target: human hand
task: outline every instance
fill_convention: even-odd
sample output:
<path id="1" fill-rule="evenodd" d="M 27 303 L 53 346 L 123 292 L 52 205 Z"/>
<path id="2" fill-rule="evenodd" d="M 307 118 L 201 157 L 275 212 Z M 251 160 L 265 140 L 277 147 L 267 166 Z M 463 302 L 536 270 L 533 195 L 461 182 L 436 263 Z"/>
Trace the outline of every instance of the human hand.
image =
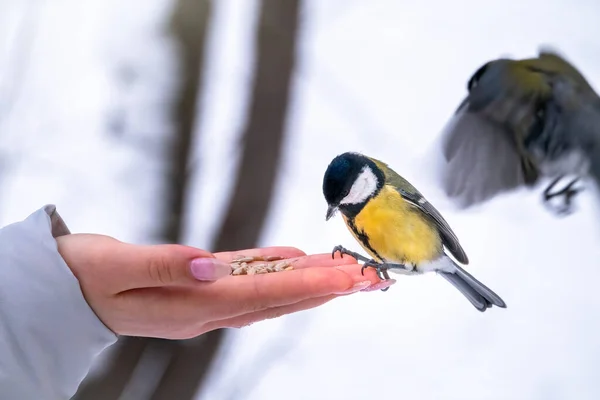
<path id="1" fill-rule="evenodd" d="M 331 254 L 309 255 L 292 247 L 274 247 L 213 254 L 202 250 L 180 245 L 166 245 L 144 246 L 124 243 L 107 236 L 88 234 L 71 234 L 56 238 L 59 252 L 78 280 L 86 300 L 104 324 L 117 334 L 174 339 L 190 338 L 215 329 L 226 327 L 240 327 L 262 320 L 273 318 L 319 306 L 337 297 L 363 290 L 375 290 L 390 286 L 396 281 L 380 281 L 372 269 L 367 269 L 361 275 L 361 266 L 350 256 L 332 259 Z M 240 254 L 247 256 L 280 256 L 291 263 L 293 270 L 266 274 L 231 276 L 230 262 Z"/>

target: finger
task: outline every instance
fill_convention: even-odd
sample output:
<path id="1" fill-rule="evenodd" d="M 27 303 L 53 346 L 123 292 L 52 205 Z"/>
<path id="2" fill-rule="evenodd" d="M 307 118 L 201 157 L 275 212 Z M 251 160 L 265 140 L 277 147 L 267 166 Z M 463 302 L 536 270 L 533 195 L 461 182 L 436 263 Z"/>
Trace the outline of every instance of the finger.
<path id="1" fill-rule="evenodd" d="M 214 281 L 231 274 L 231 267 L 229 263 L 234 257 L 240 254 L 251 256 L 258 256 L 277 255 L 281 257 L 296 257 L 304 254 L 301 250 L 291 247 L 270 247 L 258 249 L 249 249 L 238 252 L 230 252 L 220 253 L 218 258 L 211 253 L 190 247 L 177 245 L 162 245 L 158 246 L 147 246 L 148 253 L 148 273 L 151 279 L 147 283 L 147 287 L 181 284 L 198 284 L 198 281 Z"/>
<path id="2" fill-rule="evenodd" d="M 324 254 L 316 254 L 284 260 L 288 262 L 292 265 L 294 269 L 298 269 L 312 267 L 333 267 L 343 265 L 356 265 L 356 260 L 351 257 L 337 258 L 333 259 L 330 253 Z"/>
<path id="3" fill-rule="evenodd" d="M 347 265 L 342 265 L 335 267 L 341 270 L 348 274 L 354 281 L 365 280 L 369 280 L 374 283 L 381 282 L 377 274 L 376 270 L 372 268 L 368 268 L 362 269 L 362 265 L 358 264 L 351 264 Z"/>
<path id="4" fill-rule="evenodd" d="M 352 291 L 344 294 L 331 295 L 304 300 L 294 304 L 267 309 L 236 317 L 213 322 L 205 326 L 208 330 L 212 330 L 222 328 L 241 328 L 263 320 L 278 318 L 285 315 L 314 308 L 323 305 L 332 300 L 338 297 L 349 294 L 356 293 L 356 291 Z M 361 291 L 368 291 L 379 290 L 391 286 L 396 280 L 391 280 L 392 283 L 385 281 L 381 281 Z"/>
<path id="5" fill-rule="evenodd" d="M 236 257 L 245 256 L 253 257 L 276 256 L 282 257 L 284 259 L 300 257 L 307 255 L 302 251 L 293 247 L 274 246 L 270 247 L 232 251 L 214 253 L 215 257 L 226 262 L 232 262 Z"/>
<path id="6" fill-rule="evenodd" d="M 214 281 L 231 274 L 231 267 L 228 263 L 239 255 L 254 256 L 271 256 L 276 255 L 283 258 L 304 255 L 305 253 L 298 249 L 291 247 L 271 247 L 255 249 L 247 249 L 242 251 L 218 253 L 219 257 L 207 252 L 201 251 L 204 255 L 200 255 L 199 250 L 187 246 L 169 245 L 153 246 L 156 253 L 153 257 L 154 263 L 151 267 L 150 271 L 154 276 L 158 286 L 176 284 L 197 284 L 197 281 Z M 183 261 L 189 263 L 188 267 L 181 266 Z M 178 253 L 184 258 L 177 257 Z"/>
<path id="7" fill-rule="evenodd" d="M 362 266 L 355 264 L 331 268 L 305 268 L 268 274 L 232 276 L 224 278 L 205 286 L 198 292 L 201 297 L 198 301 L 210 301 L 214 312 L 213 319 L 224 319 L 238 316 L 275 307 L 287 305 L 310 299 L 348 291 L 358 284 L 363 289 L 379 281 L 374 271 L 366 271 L 364 276 L 359 273 Z"/>
<path id="8" fill-rule="evenodd" d="M 97 286 L 102 285 L 113 290 L 115 294 L 124 291 L 137 288 L 167 286 L 193 283 L 197 285 L 199 279 L 210 280 L 229 275 L 231 271 L 230 265 L 218 260 L 209 252 L 191 247 L 179 245 L 166 245 L 146 246 L 127 244 L 106 236 L 86 234 L 74 234 L 58 238 L 57 243 L 62 256 L 78 278 L 87 285 Z M 199 266 L 204 268 L 204 274 L 198 273 Z M 212 276 L 208 272 L 213 271 Z"/>
<path id="9" fill-rule="evenodd" d="M 210 326 L 208 330 L 223 326 L 224 321 L 239 323 L 256 320 L 265 319 L 267 315 L 277 316 L 297 310 L 293 307 L 282 313 L 275 312 L 270 314 L 268 310 L 291 306 L 298 303 L 313 304 L 310 308 L 322 304 L 317 299 L 347 295 L 361 291 L 367 291 L 371 288 L 382 289 L 381 283 L 392 283 L 388 281 L 379 281 L 374 271 L 365 271 L 366 282 L 360 272 L 361 265 L 348 265 L 335 268 L 309 268 L 296 271 L 282 272 L 279 276 L 305 274 L 312 271 L 329 274 L 336 271 L 340 274 L 346 274 L 352 279 L 350 283 L 357 281 L 352 287 L 331 293 L 298 301 L 283 299 L 290 304 L 278 305 L 276 301 L 264 308 L 247 311 L 251 300 L 235 297 L 241 286 L 236 283 L 242 278 L 259 279 L 279 274 L 230 277 L 208 285 L 179 287 L 143 288 L 124 292 L 119 294 L 122 301 L 143 310 L 145 325 L 125 328 L 113 328 L 118 334 L 140 335 L 140 331 L 159 329 L 160 333 L 154 333 L 159 337 L 169 337 L 177 330 L 182 338 L 196 336 L 198 327 L 206 327 L 205 321 L 221 321 Z M 213 289 L 218 285 L 222 287 L 215 293 Z M 244 317 L 252 313 L 256 317 Z M 254 304 L 255 308 L 261 307 Z"/>
<path id="10" fill-rule="evenodd" d="M 339 296 L 334 295 L 330 295 L 301 301 L 297 303 L 284 306 L 276 307 L 247 314 L 240 316 L 212 322 L 205 325 L 204 328 L 207 332 L 215 329 L 226 328 L 241 328 L 257 322 L 281 317 L 290 314 L 311 309 L 325 304 Z"/>

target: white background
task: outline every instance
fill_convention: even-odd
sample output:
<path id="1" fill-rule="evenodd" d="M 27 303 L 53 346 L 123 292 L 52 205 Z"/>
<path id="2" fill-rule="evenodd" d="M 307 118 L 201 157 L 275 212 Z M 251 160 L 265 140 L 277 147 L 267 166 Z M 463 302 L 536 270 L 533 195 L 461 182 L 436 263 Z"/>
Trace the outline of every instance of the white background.
<path id="1" fill-rule="evenodd" d="M 293 106 L 275 200 L 261 245 L 294 245 L 308 252 L 328 252 L 336 243 L 358 249 L 339 217 L 324 223 L 326 205 L 321 193 L 322 174 L 331 158 L 344 151 L 359 151 L 387 162 L 419 188 L 446 217 L 470 257 L 469 271 L 503 297 L 509 308 L 478 313 L 461 294 L 437 276 L 401 277 L 388 292 L 359 293 L 333 302 L 316 310 L 257 324 L 234 333 L 202 399 L 394 399 L 442 400 L 493 399 L 600 399 L 600 299 L 597 288 L 600 276 L 599 213 L 590 189 L 577 198 L 578 214 L 557 220 L 540 205 L 540 188 L 509 193 L 468 212 L 455 211 L 440 193 L 433 178 L 432 145 L 464 94 L 468 77 L 483 63 L 498 56 L 532 57 L 540 44 L 553 44 L 581 69 L 595 88 L 600 86 L 600 29 L 597 24 L 600 6 L 589 0 L 517 1 L 408 1 L 309 0 L 304 4 L 299 66 L 295 76 Z M 0 224 L 22 219 L 45 203 L 55 203 L 73 231 L 103 233 L 134 242 L 152 242 L 159 218 L 161 155 L 154 143 L 172 129 L 163 106 L 170 100 L 177 78 L 176 49 L 166 35 L 165 22 L 172 4 L 169 0 L 6 1 L 0 7 Z M 257 17 L 255 0 L 219 0 L 211 32 L 205 92 L 195 158 L 198 168 L 188 221 L 188 244 L 207 246 L 231 186 L 226 182 L 238 159 L 234 140 L 240 131 L 252 68 L 252 29 Z M 111 135 L 108 123 L 120 107 L 126 110 L 127 140 Z M 131 69 L 137 72 L 128 87 L 117 78 Z"/>

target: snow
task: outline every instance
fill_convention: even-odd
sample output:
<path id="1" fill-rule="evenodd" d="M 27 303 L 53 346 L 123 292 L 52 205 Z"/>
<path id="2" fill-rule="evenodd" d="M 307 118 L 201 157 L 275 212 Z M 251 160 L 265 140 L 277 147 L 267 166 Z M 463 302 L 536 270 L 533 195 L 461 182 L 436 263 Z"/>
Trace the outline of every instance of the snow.
<path id="1" fill-rule="evenodd" d="M 326 205 L 321 193 L 322 175 L 331 158 L 345 151 L 359 151 L 385 161 L 414 184 L 441 211 L 459 237 L 471 261 L 467 270 L 503 297 L 509 308 L 479 313 L 453 288 L 437 276 L 397 277 L 398 282 L 387 292 L 360 293 L 336 300 L 315 310 L 264 322 L 233 332 L 218 367 L 199 399 L 380 399 L 459 400 L 479 399 L 595 399 L 599 397 L 600 336 L 598 283 L 600 250 L 599 209 L 591 189 L 577 197 L 578 213 L 558 220 L 540 205 L 540 188 L 506 194 L 470 211 L 457 211 L 436 188 L 431 151 L 443 127 L 465 93 L 466 79 L 483 62 L 502 55 L 533 56 L 540 44 L 554 45 L 580 68 L 596 88 L 600 88 L 600 63 L 597 18 L 600 6 L 588 0 L 517 1 L 513 0 L 434 2 L 307 0 L 304 5 L 300 64 L 295 77 L 293 105 L 275 199 L 261 245 L 294 245 L 308 252 L 329 252 L 337 243 L 359 250 L 339 216 L 325 223 Z M 167 112 L 160 107 L 171 98 L 177 77 L 173 45 L 166 36 L 165 25 L 171 2 L 166 0 L 120 2 L 63 0 L 51 3 L 7 1 L 0 8 L 0 225 L 23 218 L 46 202 L 54 202 L 74 232 L 98 232 L 137 242 L 153 242 L 160 202 L 161 141 L 171 130 Z M 237 138 L 243 125 L 252 65 L 252 28 L 256 18 L 256 1 L 218 0 L 211 30 L 208 71 L 198 127 L 202 134 L 195 146 L 197 165 L 186 242 L 207 247 L 232 185 L 226 179 L 237 168 Z M 124 122 L 120 131 L 106 121 Z M 20 31 L 26 19 L 30 30 Z"/>

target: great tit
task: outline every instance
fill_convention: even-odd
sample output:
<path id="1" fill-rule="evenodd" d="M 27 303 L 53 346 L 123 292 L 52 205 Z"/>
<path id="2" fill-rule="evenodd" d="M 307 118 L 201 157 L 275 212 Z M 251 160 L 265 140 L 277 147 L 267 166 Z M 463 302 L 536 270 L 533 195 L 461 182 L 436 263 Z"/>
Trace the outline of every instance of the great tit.
<path id="1" fill-rule="evenodd" d="M 455 287 L 481 312 L 494 305 L 505 309 L 505 302 L 496 294 L 464 270 L 445 253 L 444 246 L 461 264 L 468 264 L 468 258 L 454 233 L 439 212 L 423 196 L 417 189 L 382 162 L 355 152 L 346 152 L 334 158 L 328 166 L 323 179 L 323 193 L 328 205 L 326 217 L 328 221 L 339 209 L 350 232 L 372 259 L 338 246 L 333 249 L 332 257 L 338 250 L 342 256 L 346 254 L 364 262 L 363 268 L 374 267 L 381 279 L 389 279 L 388 270 L 399 274 L 414 275 L 435 271 Z"/>
<path id="2" fill-rule="evenodd" d="M 578 69 L 555 51 L 547 47 L 541 47 L 537 57 L 518 60 L 502 58 L 487 62 L 476 70 L 467 83 L 468 94 L 456 111 L 454 117 L 446 127 L 442 137 L 444 186 L 446 193 L 464 207 L 483 202 L 500 193 L 519 187 L 533 187 L 542 176 L 553 180 L 543 193 L 544 204 L 550 205 L 549 200 L 557 196 L 563 196 L 562 205 L 556 210 L 559 214 L 572 212 L 572 199 L 581 189 L 574 186 L 579 179 L 588 176 L 600 183 L 600 98 Z M 558 182 L 568 174 L 576 177 L 561 190 L 552 191 Z"/>

